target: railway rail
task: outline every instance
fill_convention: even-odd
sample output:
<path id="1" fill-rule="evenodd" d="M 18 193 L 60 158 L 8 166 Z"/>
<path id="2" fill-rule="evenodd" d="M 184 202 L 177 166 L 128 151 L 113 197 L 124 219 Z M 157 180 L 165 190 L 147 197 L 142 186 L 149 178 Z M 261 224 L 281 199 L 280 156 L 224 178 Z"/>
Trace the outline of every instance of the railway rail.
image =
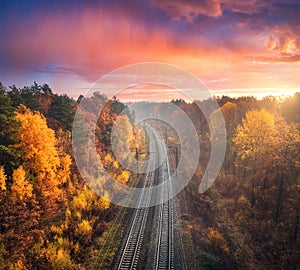
<path id="1" fill-rule="evenodd" d="M 139 201 L 140 206 L 142 202 L 146 202 L 146 207 L 134 209 L 132 215 L 128 228 L 123 238 L 125 239 L 120 246 L 118 254 L 116 257 L 113 269 L 121 270 L 130 269 L 137 269 L 140 257 L 142 245 L 145 233 L 150 207 L 148 207 L 150 204 L 152 196 L 163 196 L 164 198 L 168 197 L 172 186 L 170 183 L 171 179 L 170 168 L 170 164 L 166 147 L 163 145 L 158 143 L 159 137 L 158 133 L 150 127 L 149 137 L 151 142 L 150 150 L 158 153 L 157 157 L 153 156 L 149 163 L 151 167 L 149 171 L 144 177 L 142 183 L 142 187 L 148 187 L 163 183 L 163 186 L 161 194 L 154 194 L 148 189 L 142 189 Z M 157 219 L 157 236 L 155 240 L 156 249 L 153 258 L 154 269 L 174 269 L 174 212 L 173 199 L 164 202 L 157 206 L 155 212 L 159 213 Z M 163 158 L 164 160 L 162 164 L 158 169 L 154 170 L 155 166 L 159 160 L 155 158 L 159 159 Z"/>

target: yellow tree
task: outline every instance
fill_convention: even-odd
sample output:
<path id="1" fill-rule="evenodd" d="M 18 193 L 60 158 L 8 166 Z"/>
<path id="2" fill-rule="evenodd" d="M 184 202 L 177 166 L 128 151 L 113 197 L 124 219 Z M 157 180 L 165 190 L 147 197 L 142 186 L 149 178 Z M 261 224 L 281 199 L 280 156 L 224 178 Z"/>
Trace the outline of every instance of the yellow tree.
<path id="1" fill-rule="evenodd" d="M 121 160 L 125 160 L 127 164 L 131 165 L 134 160 L 134 154 L 137 147 L 139 146 L 137 137 L 138 133 L 137 132 L 133 130 L 133 127 L 127 115 L 120 115 L 114 123 L 113 130 L 113 149 L 115 156 L 119 161 Z M 133 153 L 129 154 L 129 150 L 133 151 L 131 152 Z"/>
<path id="2" fill-rule="evenodd" d="M 22 105 L 16 112 L 15 119 L 21 123 L 20 130 L 16 138 L 18 142 L 17 146 L 21 151 L 21 156 L 24 166 L 34 179 L 34 186 L 45 195 L 59 195 L 60 191 L 59 186 L 67 181 L 70 171 L 70 165 L 71 161 L 69 156 L 59 152 L 57 148 L 57 140 L 54 131 L 47 126 L 46 120 L 39 112 L 33 112 Z"/>
<path id="3" fill-rule="evenodd" d="M 280 117 L 276 117 L 271 113 L 263 109 L 259 111 L 256 110 L 248 112 L 243 120 L 242 125 L 238 126 L 236 134 L 233 140 L 235 144 L 235 149 L 238 157 L 237 164 L 244 167 L 248 175 L 244 174 L 244 178 L 250 178 L 251 182 L 251 202 L 253 207 L 255 200 L 255 194 L 260 188 L 262 191 L 262 196 L 264 199 L 267 186 L 275 187 L 278 191 L 277 195 L 271 190 L 270 195 L 273 199 L 268 202 L 273 204 L 275 209 L 274 221 L 278 222 L 281 215 L 284 196 L 284 192 L 291 193 L 295 186 L 297 186 L 297 178 L 298 172 L 297 166 L 299 159 L 299 145 L 300 139 L 299 132 L 296 125 L 288 124 Z M 297 205 L 297 201 L 293 198 L 288 199 L 292 205 Z M 259 178 L 264 181 L 255 189 L 256 182 Z M 293 206 L 296 212 L 299 210 Z"/>
<path id="4" fill-rule="evenodd" d="M 6 189 L 6 176 L 3 166 L 1 166 L 0 169 L 0 190 L 1 190 L 5 191 Z"/>
<path id="5" fill-rule="evenodd" d="M 5 196 L 0 196 L 0 239 L 5 251 L 4 257 L 6 269 L 28 269 L 26 268 L 18 267 L 32 258 L 30 256 L 26 258 L 22 255 L 28 254 L 28 250 L 31 250 L 33 246 L 37 241 L 37 235 L 43 231 L 36 230 L 39 222 L 40 214 L 40 209 L 33 194 L 33 188 L 31 183 L 26 178 L 26 173 L 23 167 L 21 166 L 12 172 L 12 179 L 11 192 L 7 192 Z"/>
<path id="6" fill-rule="evenodd" d="M 12 176 L 13 178 L 13 183 L 11 187 L 12 195 L 22 200 L 25 198 L 31 198 L 33 189 L 32 185 L 26 178 L 26 173 L 23 167 L 24 166 L 21 166 L 15 170 L 14 171 Z"/>
<path id="7" fill-rule="evenodd" d="M 272 148 L 275 144 L 275 140 L 274 136 L 276 135 L 275 118 L 273 114 L 269 112 L 264 109 L 260 110 L 261 111 L 256 110 L 250 111 L 246 114 L 246 118 L 242 120 L 242 124 L 237 127 L 236 135 L 233 140 L 239 148 L 238 155 L 243 160 L 249 159 L 250 160 L 256 159 L 260 154 L 264 153 Z"/>
<path id="8" fill-rule="evenodd" d="M 299 168 L 297 168 L 297 163 L 300 159 L 300 136 L 297 124 L 291 123 L 289 124 L 281 118 L 279 118 L 276 125 L 277 127 L 277 137 L 278 143 L 273 150 L 273 168 L 276 168 L 276 172 L 275 181 L 277 183 L 278 191 L 276 202 L 274 220 L 276 222 L 278 222 L 281 215 L 283 202 L 284 198 L 284 192 L 291 193 L 289 200 L 293 205 L 288 212 L 292 212 L 293 207 L 299 219 L 299 184 L 298 180 L 299 172 Z M 297 194 L 293 194 L 294 191 Z M 298 225 L 294 226 L 297 227 Z"/>
<path id="9" fill-rule="evenodd" d="M 278 142 L 276 126 L 275 125 L 275 118 L 273 114 L 264 109 L 260 110 L 254 110 L 247 112 L 246 117 L 242 122 L 242 125 L 237 126 L 236 134 L 233 140 L 239 165 L 244 168 L 243 178 L 247 178 L 247 171 L 252 173 L 248 175 L 251 179 L 251 202 L 253 206 L 255 202 L 255 196 L 254 192 L 255 188 L 254 175 L 256 170 L 266 170 L 273 158 L 271 153 Z"/>
<path id="10" fill-rule="evenodd" d="M 125 150 L 129 145 L 130 141 L 132 138 L 132 130 L 133 128 L 127 115 L 122 115 L 117 118 L 117 119 L 114 124 L 114 128 L 113 126 L 114 131 L 113 136 L 114 134 L 114 141 L 113 139 L 115 149 L 117 152 L 117 156 L 122 156 Z"/>
<path id="11" fill-rule="evenodd" d="M 226 157 L 224 163 L 224 168 L 227 173 L 231 168 L 234 172 L 234 168 L 232 165 L 234 157 L 234 153 L 235 152 L 231 151 L 232 145 L 232 138 L 234 134 L 237 123 L 237 106 L 236 104 L 231 102 L 226 102 L 220 109 L 213 111 L 211 115 L 210 116 L 210 122 L 212 126 L 212 128 L 216 130 L 218 132 L 222 127 L 221 119 L 217 119 L 220 117 L 219 110 L 222 114 L 225 122 L 226 128 L 227 138 L 227 142 Z"/>

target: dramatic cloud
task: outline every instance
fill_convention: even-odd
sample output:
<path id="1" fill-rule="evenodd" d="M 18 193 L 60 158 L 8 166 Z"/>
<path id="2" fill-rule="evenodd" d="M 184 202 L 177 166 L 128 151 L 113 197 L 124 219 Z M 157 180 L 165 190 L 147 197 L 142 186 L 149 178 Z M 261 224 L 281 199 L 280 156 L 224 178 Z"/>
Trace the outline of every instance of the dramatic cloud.
<path id="1" fill-rule="evenodd" d="M 297 55 L 300 51 L 300 48 L 299 43 L 296 39 L 295 37 L 282 37 L 275 39 L 272 35 L 270 38 L 266 40 L 265 44 L 269 51 L 274 52 L 274 51 L 281 55 L 286 56 L 293 56 Z"/>
<path id="2" fill-rule="evenodd" d="M 10 85 L 19 81 L 23 85 L 39 79 L 48 82 L 49 78 L 54 81 L 57 88 L 76 88 L 76 93 L 107 72 L 124 65 L 147 61 L 165 62 L 179 66 L 193 72 L 213 88 L 278 87 L 288 84 L 294 86 L 299 84 L 299 75 L 294 70 L 300 69 L 300 2 L 296 0 L 239 0 L 127 0 L 71 1 L 45 1 L 31 0 L 25 1 L 1 1 L 0 18 L 0 81 Z"/>
<path id="3" fill-rule="evenodd" d="M 265 45 L 269 52 L 274 56 L 278 58 L 283 57 L 281 58 L 286 59 L 298 61 L 300 54 L 300 25 L 292 25 L 282 24 L 284 25 L 279 25 L 271 29 L 272 35 L 268 37 L 265 41 Z"/>
<path id="4" fill-rule="evenodd" d="M 277 40 L 272 36 L 269 37 L 269 38 L 265 40 L 265 45 L 269 51 L 273 51 L 278 49 L 278 45 L 279 45 Z"/>
<path id="5" fill-rule="evenodd" d="M 255 0 L 243 0 L 239 1 L 233 0 L 220 0 L 220 2 L 222 5 L 222 9 L 226 9 L 231 11 L 234 12 L 248 14 L 256 14 L 261 12 L 263 8 L 267 7 L 269 3 L 265 2 L 267 1 Z"/>
<path id="6" fill-rule="evenodd" d="M 151 0 L 153 4 L 162 9 L 174 20 L 179 21 L 183 21 L 192 23 L 200 14 L 203 15 L 213 17 L 217 17 L 221 16 L 222 12 L 221 11 L 221 7 L 219 2 L 215 0 L 202 0 L 204 1 L 190 0 L 185 1 L 183 0 Z"/>
<path id="7" fill-rule="evenodd" d="M 279 12 L 281 15 L 286 16 L 291 15 L 295 16 L 297 12 L 296 10 L 299 9 L 299 2 L 296 0 L 266 0 L 268 1 L 258 0 L 218 0 L 221 5 L 222 10 L 229 10 L 235 13 L 238 13 L 250 15 L 256 15 L 262 13 L 278 15 Z"/>
<path id="8" fill-rule="evenodd" d="M 11 66 L 21 68 L 37 68 L 42 65 L 47 66 L 54 63 L 60 66 L 67 66 L 69 70 L 73 70 L 81 73 L 86 70 L 81 67 L 89 66 L 90 70 L 83 76 L 88 76 L 92 81 L 96 77 L 89 71 L 92 69 L 98 69 L 102 67 L 109 69 L 133 62 L 145 60 L 145 56 L 156 56 L 156 59 L 170 51 L 167 33 L 163 33 L 158 30 L 153 28 L 150 34 L 144 25 L 138 21 L 123 15 L 122 12 L 114 11 L 115 18 L 111 21 L 111 15 L 106 13 L 102 8 L 97 10 L 87 10 L 81 14 L 79 13 L 73 13 L 66 15 L 60 15 L 52 14 L 38 18 L 39 24 L 32 28 L 27 24 L 11 26 L 11 29 L 14 34 L 9 40 L 4 40 L 0 46 L 2 49 L 2 59 L 6 59 L 7 66 Z M 152 59 L 147 58 L 148 62 Z"/>

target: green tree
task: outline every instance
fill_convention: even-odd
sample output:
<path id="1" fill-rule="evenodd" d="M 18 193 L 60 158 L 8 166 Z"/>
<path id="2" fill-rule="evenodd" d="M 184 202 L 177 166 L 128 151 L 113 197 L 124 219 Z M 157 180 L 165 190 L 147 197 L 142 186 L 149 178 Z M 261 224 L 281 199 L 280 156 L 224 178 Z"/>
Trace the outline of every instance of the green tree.
<path id="1" fill-rule="evenodd" d="M 66 95 L 54 95 L 53 99 L 50 105 L 48 113 L 48 117 L 53 119 L 57 121 L 57 123 L 66 130 L 71 130 L 75 112 L 75 105 L 74 107 L 75 102 L 70 98 Z"/>
<path id="2" fill-rule="evenodd" d="M 13 118 L 14 107 L 13 107 L 11 99 L 6 91 L 5 87 L 0 83 L 0 166 L 4 164 L 5 168 L 9 175 L 11 174 L 13 169 L 18 166 L 18 161 L 17 154 L 15 150 L 9 147 L 10 145 L 14 143 L 12 136 L 18 128 L 17 124 Z"/>
<path id="3" fill-rule="evenodd" d="M 7 92 L 12 101 L 13 106 L 16 108 L 21 104 L 22 104 L 31 109 L 32 110 L 36 111 L 40 109 L 40 103 L 38 99 L 38 92 L 36 87 L 30 87 L 26 86 L 21 89 L 19 89 L 14 85 L 10 87 L 11 91 Z"/>

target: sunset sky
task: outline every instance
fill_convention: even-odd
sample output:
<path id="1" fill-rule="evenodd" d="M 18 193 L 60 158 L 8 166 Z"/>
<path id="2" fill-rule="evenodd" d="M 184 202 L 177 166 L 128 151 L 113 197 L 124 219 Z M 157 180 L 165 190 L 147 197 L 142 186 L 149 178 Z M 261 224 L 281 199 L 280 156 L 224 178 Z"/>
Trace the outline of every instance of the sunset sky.
<path id="1" fill-rule="evenodd" d="M 158 0 L 112 0 L 60 1 L 22 0 L 6 1 L 0 0 L 0 81 L 6 86 L 14 84 L 19 87 L 30 85 L 35 81 L 39 83 L 48 83 L 54 92 L 67 94 L 74 97 L 85 93 L 93 83 L 106 73 L 125 65 L 151 61 L 173 64 L 192 72 L 216 95 L 253 95 L 257 96 L 291 94 L 300 90 L 300 1 L 296 0 Z"/>

